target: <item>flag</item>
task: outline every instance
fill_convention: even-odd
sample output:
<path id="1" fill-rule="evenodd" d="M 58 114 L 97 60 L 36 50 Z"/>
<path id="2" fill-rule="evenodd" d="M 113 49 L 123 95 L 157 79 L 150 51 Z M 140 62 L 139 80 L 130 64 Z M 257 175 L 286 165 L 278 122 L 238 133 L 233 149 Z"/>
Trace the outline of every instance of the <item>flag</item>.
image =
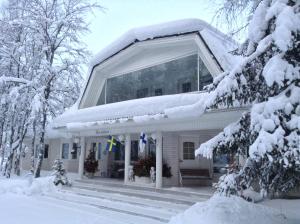
<path id="1" fill-rule="evenodd" d="M 147 137 L 145 133 L 141 132 L 140 136 L 139 145 L 140 152 L 144 152 L 145 147 L 147 142 Z"/>
<path id="2" fill-rule="evenodd" d="M 116 139 L 112 136 L 109 136 L 109 140 L 108 138 L 107 143 L 106 149 L 107 151 L 111 151 L 115 152 L 117 149 L 117 143 Z"/>

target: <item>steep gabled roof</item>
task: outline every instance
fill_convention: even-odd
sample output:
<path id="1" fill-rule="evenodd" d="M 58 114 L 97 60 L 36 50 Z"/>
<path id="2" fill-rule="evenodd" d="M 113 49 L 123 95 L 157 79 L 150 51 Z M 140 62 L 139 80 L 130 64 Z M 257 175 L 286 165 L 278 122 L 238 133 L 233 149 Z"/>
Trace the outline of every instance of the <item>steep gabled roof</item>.
<path id="1" fill-rule="evenodd" d="M 153 25 L 144 27 L 135 28 L 128 31 L 119 38 L 100 51 L 93 59 L 90 65 L 90 69 L 100 64 L 104 61 L 118 53 L 134 43 L 149 40 L 177 35 L 179 35 L 196 32 L 201 32 L 205 33 L 203 37 L 205 41 L 209 41 L 209 48 L 214 41 L 218 42 L 211 46 L 216 50 L 217 50 L 215 46 L 221 47 L 225 50 L 225 54 L 232 50 L 236 45 L 234 41 L 230 38 L 218 30 L 207 23 L 201 20 L 197 19 L 185 19 Z M 216 56 L 218 60 L 222 61 L 222 57 L 219 51 Z M 221 63 L 222 68 L 227 69 L 226 63 L 230 62 L 226 60 L 228 62 Z M 222 44 L 220 46 L 220 41 Z"/>
<path id="2" fill-rule="evenodd" d="M 77 109 L 86 91 L 88 84 L 93 73 L 94 68 L 134 44 L 140 42 L 161 38 L 197 33 L 213 56 L 216 62 L 222 70 L 229 70 L 233 65 L 236 59 L 237 58 L 229 53 L 237 47 L 237 43 L 221 32 L 204 21 L 197 19 L 185 19 L 169 22 L 143 27 L 131 29 L 99 52 L 91 61 L 88 72 L 88 76 L 79 100 L 76 104 Z"/>

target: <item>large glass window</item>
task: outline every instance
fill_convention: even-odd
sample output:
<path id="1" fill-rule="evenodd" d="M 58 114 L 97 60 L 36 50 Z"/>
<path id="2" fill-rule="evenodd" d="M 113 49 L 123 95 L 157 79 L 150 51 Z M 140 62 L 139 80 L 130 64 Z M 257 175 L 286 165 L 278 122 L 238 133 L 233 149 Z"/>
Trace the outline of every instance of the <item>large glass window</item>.
<path id="1" fill-rule="evenodd" d="M 154 66 L 111 78 L 107 79 L 100 95 L 97 105 L 101 105 L 107 103 L 111 103 L 146 97 L 164 95 L 176 94 L 197 91 L 202 90 L 204 85 L 206 85 L 212 82 L 212 77 L 200 59 L 197 54 L 182 58 Z"/>

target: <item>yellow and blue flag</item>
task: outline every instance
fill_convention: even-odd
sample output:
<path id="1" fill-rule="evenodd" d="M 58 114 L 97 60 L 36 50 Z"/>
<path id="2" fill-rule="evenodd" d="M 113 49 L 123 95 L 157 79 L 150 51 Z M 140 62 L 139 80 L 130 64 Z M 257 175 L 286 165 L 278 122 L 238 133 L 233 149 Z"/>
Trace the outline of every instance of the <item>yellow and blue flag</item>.
<path id="1" fill-rule="evenodd" d="M 107 143 L 106 149 L 107 151 L 111 151 L 115 152 L 117 149 L 117 143 L 116 139 L 112 136 L 109 136 L 109 140 L 108 138 Z"/>

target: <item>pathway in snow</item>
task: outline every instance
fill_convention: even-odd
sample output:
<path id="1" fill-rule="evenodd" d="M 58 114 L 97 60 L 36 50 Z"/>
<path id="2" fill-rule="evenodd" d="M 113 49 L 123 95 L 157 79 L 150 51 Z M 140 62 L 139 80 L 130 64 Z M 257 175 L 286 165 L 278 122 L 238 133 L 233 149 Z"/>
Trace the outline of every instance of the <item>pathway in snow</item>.
<path id="1" fill-rule="evenodd" d="M 59 192 L 51 192 L 43 197 L 46 197 L 48 202 L 55 203 L 60 202 L 78 206 L 79 205 L 89 208 L 94 212 L 92 213 L 111 218 L 110 223 L 146 223 L 152 224 L 167 223 L 171 217 L 183 211 L 198 201 L 203 201 L 208 199 L 211 195 L 197 193 L 185 192 L 181 192 L 173 190 L 160 190 L 158 191 L 151 188 L 145 188 L 130 186 L 125 186 L 121 183 L 102 181 L 78 181 L 74 183 L 72 188 L 64 188 Z"/>
<path id="2" fill-rule="evenodd" d="M 198 201 L 206 201 L 210 196 L 210 192 L 205 192 L 201 193 L 197 192 L 183 191 L 181 189 L 157 190 L 150 188 L 123 185 L 123 183 L 110 180 L 102 181 L 93 180 L 75 181 L 72 187 L 55 188 L 53 184 L 53 178 L 49 177 L 34 179 L 27 176 L 8 179 L 0 178 L 0 223 L 11 224 L 70 224 L 133 224 L 141 223 L 146 224 L 158 224 L 167 223 L 171 217 L 180 213 Z"/>

